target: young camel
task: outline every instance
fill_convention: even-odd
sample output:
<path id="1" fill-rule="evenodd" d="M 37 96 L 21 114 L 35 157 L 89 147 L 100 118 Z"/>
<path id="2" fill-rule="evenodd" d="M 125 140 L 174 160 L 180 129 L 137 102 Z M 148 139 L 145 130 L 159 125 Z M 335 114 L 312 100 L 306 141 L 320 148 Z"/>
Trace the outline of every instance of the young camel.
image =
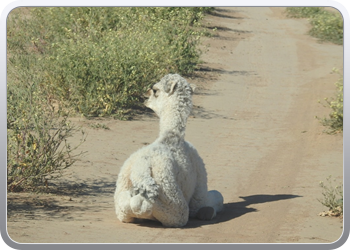
<path id="1" fill-rule="evenodd" d="M 123 222 L 133 222 L 135 218 L 155 220 L 160 222 L 166 227 L 181 227 L 187 224 L 189 217 L 195 217 L 202 220 L 211 220 L 223 207 L 223 198 L 220 192 L 213 190 L 208 192 L 207 183 L 207 175 L 203 161 L 194 147 L 184 139 L 185 135 L 186 122 L 192 108 L 192 96 L 193 90 L 190 84 L 178 74 L 169 74 L 164 77 L 147 92 L 148 99 L 144 104 L 153 110 L 160 118 L 160 131 L 159 136 L 153 143 L 138 150 L 127 159 L 121 169 L 116 185 L 116 189 L 114 197 L 116 213 L 119 220 Z"/>

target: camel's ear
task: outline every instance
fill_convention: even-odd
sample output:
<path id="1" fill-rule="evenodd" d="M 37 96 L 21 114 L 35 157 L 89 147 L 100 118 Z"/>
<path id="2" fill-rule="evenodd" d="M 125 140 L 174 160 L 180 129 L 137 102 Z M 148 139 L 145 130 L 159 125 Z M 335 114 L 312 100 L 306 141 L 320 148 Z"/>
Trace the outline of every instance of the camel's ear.
<path id="1" fill-rule="evenodd" d="M 178 81 L 173 81 L 172 83 L 171 81 L 170 91 L 169 89 L 168 96 L 169 96 L 173 94 L 176 88 L 177 82 Z"/>
<path id="2" fill-rule="evenodd" d="M 152 89 L 148 89 L 146 93 L 143 94 L 144 97 L 149 98 L 152 94 L 153 93 Z"/>
<path id="3" fill-rule="evenodd" d="M 191 95 L 194 93 L 197 86 L 194 84 L 190 84 L 191 90 Z"/>

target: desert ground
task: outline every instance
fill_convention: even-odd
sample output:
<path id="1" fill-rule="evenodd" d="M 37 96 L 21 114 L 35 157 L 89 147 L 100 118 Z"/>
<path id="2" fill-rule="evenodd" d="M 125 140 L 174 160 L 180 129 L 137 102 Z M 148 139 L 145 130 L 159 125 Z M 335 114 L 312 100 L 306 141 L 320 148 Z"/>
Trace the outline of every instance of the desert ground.
<path id="1" fill-rule="evenodd" d="M 343 134 L 331 135 L 324 133 L 324 128 L 314 116 L 325 117 L 331 111 L 317 102 L 335 95 L 336 89 L 334 84 L 340 76 L 331 73 L 333 68 L 343 69 L 343 46 L 319 41 L 307 34 L 310 26 L 306 19 L 287 18 L 282 7 L 231 7 L 218 9 L 206 17 L 204 24 L 212 30 L 216 27 L 215 36 L 203 38 L 203 62 L 197 72 L 186 80 L 197 85 L 193 100 L 194 108 L 187 125 L 186 139 L 194 145 L 206 164 L 209 189 L 219 190 L 224 196 L 224 211 L 211 221 L 190 220 L 184 228 L 165 228 L 158 222 L 121 223 L 115 216 L 113 197 L 117 176 L 123 163 L 131 153 L 155 140 L 158 135 L 158 118 L 151 111 L 138 115 L 132 121 L 74 118 L 72 122 L 81 126 L 87 134 L 86 142 L 80 146 L 79 151 L 87 151 L 77 162 L 65 171 L 63 177 L 49 184 L 55 192 L 49 193 L 8 193 L 8 214 L 7 223 L 8 235 L 14 242 L 23 243 L 329 243 L 337 241 L 343 233 L 343 223 L 340 218 L 319 216 L 320 212 L 328 210 L 316 199 L 322 199 L 322 190 L 318 184 L 330 175 L 341 182 L 343 177 Z M 79 134 L 70 140 L 73 146 L 80 138 Z"/>

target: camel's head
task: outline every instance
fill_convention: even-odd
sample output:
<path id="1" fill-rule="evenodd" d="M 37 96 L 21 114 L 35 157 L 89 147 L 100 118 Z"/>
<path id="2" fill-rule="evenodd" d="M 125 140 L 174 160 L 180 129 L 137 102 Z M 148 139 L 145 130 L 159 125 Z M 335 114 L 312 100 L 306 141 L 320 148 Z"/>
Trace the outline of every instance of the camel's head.
<path id="1" fill-rule="evenodd" d="M 192 108 L 192 96 L 195 86 L 188 83 L 184 78 L 177 74 L 168 74 L 162 78 L 159 82 L 153 85 L 152 89 L 148 90 L 145 96 L 149 98 L 145 102 L 146 107 L 150 108 L 160 117 L 165 112 L 179 112 L 187 117 L 190 113 Z"/>

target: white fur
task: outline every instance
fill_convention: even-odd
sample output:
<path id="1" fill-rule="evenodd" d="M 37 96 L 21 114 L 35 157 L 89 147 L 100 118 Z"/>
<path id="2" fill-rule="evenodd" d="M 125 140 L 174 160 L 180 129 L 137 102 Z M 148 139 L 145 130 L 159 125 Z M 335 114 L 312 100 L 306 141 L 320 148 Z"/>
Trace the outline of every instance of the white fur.
<path id="1" fill-rule="evenodd" d="M 207 174 L 202 160 L 195 148 L 188 142 L 184 141 L 186 122 L 192 108 L 192 89 L 185 79 L 177 74 L 169 74 L 162 78 L 160 82 L 156 83 L 148 93 L 149 97 L 145 105 L 153 110 L 160 118 L 160 131 L 159 136 L 155 142 L 138 150 L 127 159 L 122 167 L 118 178 L 114 197 L 116 213 L 119 220 L 123 222 L 131 222 L 136 218 L 157 220 L 167 227 L 181 227 L 187 224 L 189 216 L 195 217 L 198 210 L 203 207 L 208 206 L 215 208 L 213 218 L 223 208 L 223 198 L 219 191 L 207 191 Z"/>

